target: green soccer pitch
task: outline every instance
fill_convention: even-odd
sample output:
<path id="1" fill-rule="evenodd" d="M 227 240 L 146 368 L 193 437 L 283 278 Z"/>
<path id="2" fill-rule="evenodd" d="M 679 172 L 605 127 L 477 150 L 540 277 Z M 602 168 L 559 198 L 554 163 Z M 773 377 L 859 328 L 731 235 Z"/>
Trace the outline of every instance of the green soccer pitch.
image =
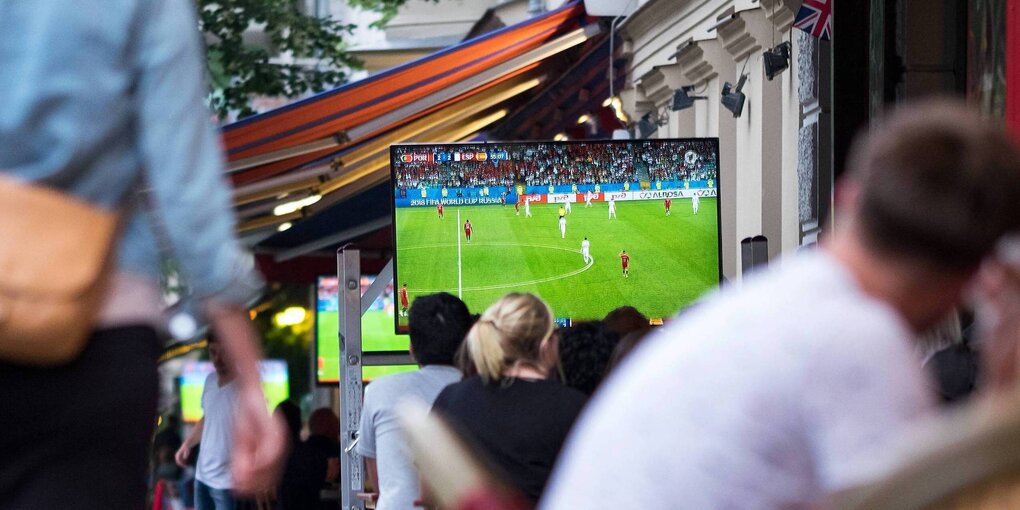
<path id="1" fill-rule="evenodd" d="M 663 201 L 617 201 L 617 218 L 608 219 L 608 203 L 597 202 L 587 209 L 583 203 L 574 204 L 567 218 L 566 238 L 562 239 L 558 223 L 559 204 L 533 204 L 528 218 L 522 205 L 519 216 L 511 205 L 446 206 L 444 219 L 439 219 L 435 208 L 397 208 L 397 288 L 407 283 L 411 302 L 416 296 L 444 291 L 461 296 L 473 313 L 479 313 L 510 291 L 532 292 L 548 302 L 556 317 L 583 320 L 599 319 L 617 306 L 632 305 L 650 318 L 668 318 L 719 283 L 717 198 L 701 198 L 699 214 L 693 215 L 690 200 L 674 198 L 670 217 L 665 216 Z M 589 238 L 593 262 L 586 265 L 581 254 L 582 238 Z M 625 249 L 630 257 L 630 276 L 624 279 L 619 254 Z M 462 224 L 469 219 L 473 227 L 472 242 L 466 241 Z M 400 325 L 406 325 L 406 317 L 399 317 Z"/>
<path id="2" fill-rule="evenodd" d="M 317 380 L 320 384 L 339 382 L 339 358 L 340 360 L 338 333 L 339 322 L 337 312 L 319 312 L 316 318 Z M 409 346 L 409 337 L 394 333 L 393 316 L 382 310 L 369 310 L 362 316 L 362 351 L 407 351 Z M 363 379 L 370 380 L 379 376 L 417 369 L 417 366 L 363 366 Z"/>

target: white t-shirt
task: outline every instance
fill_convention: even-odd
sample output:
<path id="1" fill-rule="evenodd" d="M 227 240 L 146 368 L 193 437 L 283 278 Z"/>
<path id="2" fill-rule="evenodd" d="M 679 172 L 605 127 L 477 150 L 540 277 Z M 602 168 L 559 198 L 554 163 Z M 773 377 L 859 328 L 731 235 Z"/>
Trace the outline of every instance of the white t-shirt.
<path id="1" fill-rule="evenodd" d="M 461 379 L 461 373 L 452 366 L 426 365 L 418 371 L 397 374 L 381 377 L 366 386 L 359 433 L 359 438 L 356 448 L 358 454 L 376 459 L 379 478 L 379 498 L 376 508 L 380 510 L 411 510 L 415 508 L 413 503 L 419 496 L 419 478 L 409 454 L 394 411 L 396 404 L 406 398 L 415 398 L 431 406 L 443 388 Z"/>
<path id="2" fill-rule="evenodd" d="M 195 478 L 214 489 L 231 489 L 233 485 L 230 469 L 231 448 L 233 447 L 233 426 L 237 397 L 235 380 L 220 387 L 217 374 L 213 372 L 207 377 L 202 395 L 203 421 L 203 428 Z"/>
<path id="3" fill-rule="evenodd" d="M 863 294 L 849 272 L 826 252 L 817 251 L 786 261 L 781 268 L 748 279 L 739 291 L 722 291 L 702 303 L 642 345 L 595 396 L 573 432 L 540 509 L 699 508 L 782 509 L 807 508 L 828 493 L 880 475 L 887 465 L 882 460 L 884 449 L 919 418 L 928 415 L 934 404 L 925 376 L 911 348 L 911 332 L 890 307 Z"/>
<path id="4" fill-rule="evenodd" d="M 582 253 L 587 254 L 589 251 L 590 246 L 590 242 L 587 240 L 583 240 L 581 244 L 581 247 Z"/>
<path id="5" fill-rule="evenodd" d="M 608 202 L 610 210 L 615 209 L 615 200 L 612 199 Z"/>

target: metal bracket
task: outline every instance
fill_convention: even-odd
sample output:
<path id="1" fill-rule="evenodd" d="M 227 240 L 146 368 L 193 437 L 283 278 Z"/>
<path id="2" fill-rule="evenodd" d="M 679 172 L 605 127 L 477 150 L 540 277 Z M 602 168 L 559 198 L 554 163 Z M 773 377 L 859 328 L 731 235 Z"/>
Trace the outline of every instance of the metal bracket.
<path id="1" fill-rule="evenodd" d="M 361 457 L 352 447 L 356 444 L 362 406 L 362 346 L 361 323 L 362 311 L 360 250 L 340 248 L 337 254 L 337 272 L 339 284 L 338 304 L 340 359 L 340 420 L 341 444 L 350 445 L 341 454 L 340 498 L 342 508 L 346 510 L 364 510 L 364 502 L 356 497 L 364 488 L 363 466 Z"/>
<path id="2" fill-rule="evenodd" d="M 362 297 L 361 308 L 362 315 L 364 315 L 375 301 L 382 293 L 393 278 L 393 260 L 391 257 L 387 262 L 374 281 L 366 291 Z M 396 281 L 393 285 L 396 286 Z"/>

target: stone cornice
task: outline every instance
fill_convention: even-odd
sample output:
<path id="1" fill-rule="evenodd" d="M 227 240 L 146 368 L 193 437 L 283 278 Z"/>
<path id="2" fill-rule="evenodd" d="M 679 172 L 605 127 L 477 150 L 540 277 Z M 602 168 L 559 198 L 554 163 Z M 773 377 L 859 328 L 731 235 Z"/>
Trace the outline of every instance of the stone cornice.
<path id="1" fill-rule="evenodd" d="M 760 44 L 749 31 L 748 22 L 744 19 L 745 13 L 743 12 L 734 15 L 734 17 L 717 28 L 717 32 L 724 48 L 730 53 L 735 61 L 741 61 L 746 58 L 749 54 L 761 48 Z"/>
<path id="2" fill-rule="evenodd" d="M 694 84 L 703 80 L 710 79 L 718 74 L 718 72 L 712 62 L 705 58 L 705 53 L 700 42 L 692 42 L 682 49 L 676 56 L 677 62 L 686 78 Z"/>
<path id="3" fill-rule="evenodd" d="M 787 1 L 783 0 L 760 0 L 761 4 L 761 8 L 765 11 L 765 16 L 775 27 L 780 32 L 786 32 L 792 25 L 795 18 L 795 13 L 789 6 Z"/>
<path id="4" fill-rule="evenodd" d="M 620 29 L 626 39 L 649 31 L 664 20 L 674 19 L 680 10 L 691 12 L 698 4 L 703 4 L 712 0 L 649 0 L 626 18 Z"/>
<path id="5" fill-rule="evenodd" d="M 733 19 L 719 26 L 717 31 L 723 46 L 736 62 L 741 62 L 750 54 L 757 51 L 770 44 L 774 41 L 778 43 L 783 38 L 780 32 L 767 17 L 769 12 L 759 6 L 759 8 L 738 12 Z"/>
<path id="6" fill-rule="evenodd" d="M 639 78 L 638 86 L 642 91 L 645 98 L 653 104 L 658 105 L 669 101 L 672 96 L 674 90 L 680 87 L 684 78 L 681 72 L 680 66 L 676 64 L 657 66 L 650 71 Z"/>

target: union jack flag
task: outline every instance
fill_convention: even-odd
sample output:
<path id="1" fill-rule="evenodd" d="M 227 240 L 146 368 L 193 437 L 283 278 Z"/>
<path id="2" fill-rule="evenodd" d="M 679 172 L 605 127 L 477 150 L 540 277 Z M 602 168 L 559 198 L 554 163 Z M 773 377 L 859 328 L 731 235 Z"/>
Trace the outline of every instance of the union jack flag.
<path id="1" fill-rule="evenodd" d="M 832 2 L 835 0 L 804 0 L 794 22 L 794 27 L 804 31 L 815 37 L 823 40 L 827 40 L 831 39 L 832 33 Z"/>

